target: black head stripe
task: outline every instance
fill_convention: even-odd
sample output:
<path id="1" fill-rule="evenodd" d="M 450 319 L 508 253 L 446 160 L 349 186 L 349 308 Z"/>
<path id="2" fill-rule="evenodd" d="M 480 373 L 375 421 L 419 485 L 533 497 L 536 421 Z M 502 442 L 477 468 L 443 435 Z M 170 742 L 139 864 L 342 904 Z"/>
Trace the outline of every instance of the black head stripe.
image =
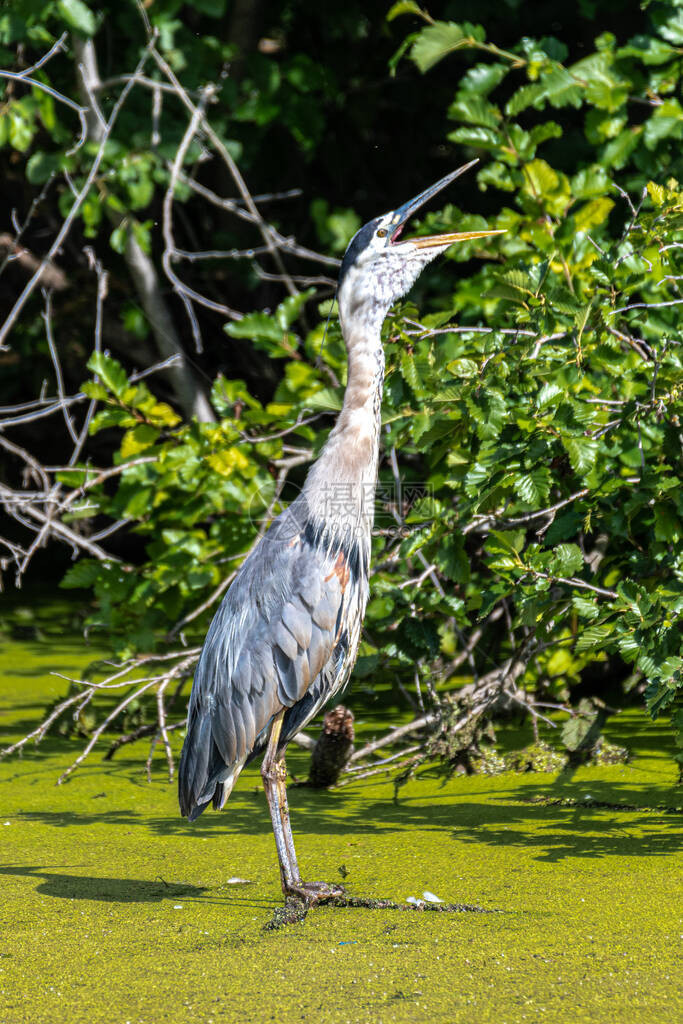
<path id="1" fill-rule="evenodd" d="M 349 269 L 355 262 L 361 252 L 368 246 L 373 235 L 378 225 L 382 218 L 378 216 L 366 224 L 355 234 L 348 246 L 342 261 L 337 285 L 341 286 L 345 276 Z"/>

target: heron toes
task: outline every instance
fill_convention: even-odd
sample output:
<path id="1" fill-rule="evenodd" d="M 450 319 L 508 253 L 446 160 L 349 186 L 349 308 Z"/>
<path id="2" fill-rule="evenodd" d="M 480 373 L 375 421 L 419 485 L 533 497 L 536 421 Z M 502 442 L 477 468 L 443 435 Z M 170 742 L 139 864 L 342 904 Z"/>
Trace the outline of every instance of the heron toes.
<path id="1" fill-rule="evenodd" d="M 302 900 L 309 908 L 317 904 L 331 899 L 343 897 L 346 893 L 345 889 L 342 885 L 338 884 L 322 882 L 303 882 L 287 886 L 286 894 Z"/>

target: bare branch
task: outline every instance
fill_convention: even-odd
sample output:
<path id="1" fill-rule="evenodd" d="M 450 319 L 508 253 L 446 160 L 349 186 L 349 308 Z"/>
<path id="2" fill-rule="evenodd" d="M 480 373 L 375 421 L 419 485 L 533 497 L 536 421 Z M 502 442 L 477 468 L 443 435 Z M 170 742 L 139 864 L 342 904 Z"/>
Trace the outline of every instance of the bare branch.
<path id="1" fill-rule="evenodd" d="M 36 88 L 46 93 L 59 102 L 73 110 L 78 114 L 81 126 L 81 134 L 77 142 L 71 149 L 67 151 L 67 155 L 71 155 L 79 149 L 85 141 L 87 132 L 85 109 L 52 87 L 39 80 L 28 77 L 28 72 L 16 73 L 0 70 L 0 77 Z"/>
<path id="2" fill-rule="evenodd" d="M 82 700 L 84 696 L 83 692 L 79 692 L 59 703 L 36 729 L 18 741 L 6 748 L 0 751 L 0 760 L 14 753 L 22 748 L 29 742 L 34 739 L 37 745 L 44 737 L 50 727 L 61 715 L 65 710 Z"/>
<path id="3" fill-rule="evenodd" d="M 405 736 L 435 724 L 438 720 L 438 714 L 427 714 L 411 722 L 393 729 L 381 738 L 368 743 L 354 752 L 349 759 L 349 765 L 367 757 L 383 747 L 394 743 Z"/>
<path id="4" fill-rule="evenodd" d="M 4 343 L 12 329 L 17 319 L 38 283 L 45 267 L 51 263 L 63 244 L 96 178 L 105 151 L 106 145 L 123 106 L 139 74 L 147 61 L 154 46 L 156 36 L 154 34 L 145 48 L 132 77 L 124 86 L 113 108 L 106 125 L 101 142 L 97 150 L 84 184 L 77 194 L 70 210 L 47 253 L 15 302 L 8 316 L 0 328 L 0 350 L 4 347 Z M 85 115 L 81 108 L 69 100 L 68 104 L 79 110 L 84 134 L 87 130 Z"/>
<path id="5" fill-rule="evenodd" d="M 65 399 L 62 370 L 52 331 L 52 304 L 50 291 L 45 291 L 45 305 L 43 317 L 49 350 L 55 374 L 59 404 L 61 405 L 66 426 L 75 444 L 78 445 L 79 439 L 70 416 Z"/>
<path id="6" fill-rule="evenodd" d="M 123 699 L 115 707 L 97 727 L 83 750 L 70 766 L 62 773 L 57 781 L 58 785 L 63 783 L 87 757 L 105 730 L 125 709 L 130 703 L 156 684 L 163 686 L 172 679 L 182 675 L 195 661 L 194 655 L 186 658 L 163 675 L 146 682 L 141 686 L 136 687 Z"/>
<path id="7" fill-rule="evenodd" d="M 205 116 L 203 111 L 199 111 L 198 122 L 226 165 L 248 210 L 257 221 L 258 227 L 276 265 L 278 272 L 283 275 L 287 289 L 291 295 L 298 295 L 298 290 L 287 274 L 275 241 L 273 230 L 262 217 L 232 156 Z M 192 114 L 193 120 L 198 109 L 187 94 L 171 68 L 154 46 L 151 51 L 154 59 L 162 72 L 175 87 L 179 96 L 186 107 Z"/>
<path id="8" fill-rule="evenodd" d="M 162 257 L 162 265 L 176 292 L 183 302 L 190 317 L 197 351 L 201 351 L 202 343 L 196 318 L 192 312 L 191 304 L 193 300 L 232 319 L 240 319 L 242 314 L 220 303 L 215 302 L 201 295 L 181 281 L 173 269 L 172 262 L 177 254 L 172 225 L 172 204 L 179 173 L 190 145 L 204 117 L 204 107 L 215 93 L 215 86 L 208 86 L 203 89 L 199 106 L 193 108 L 192 116 L 173 161 L 169 183 L 164 196 L 163 205 L 163 232 L 165 247 Z"/>
<path id="9" fill-rule="evenodd" d="M 491 515 L 476 516 L 468 523 L 463 526 L 461 532 L 466 535 L 471 532 L 486 529 L 510 529 L 533 522 L 539 518 L 553 517 L 558 510 L 587 496 L 590 492 L 588 488 L 585 488 L 558 502 L 553 505 L 537 511 L 527 513 L 519 517 L 504 518 Z"/>
<path id="10" fill-rule="evenodd" d="M 168 375 L 180 405 L 187 417 L 195 416 L 201 422 L 215 422 L 215 417 L 210 404 L 187 362 L 185 353 L 175 328 L 171 314 L 163 297 L 160 283 L 152 260 L 144 251 L 134 233 L 128 224 L 124 256 L 147 319 L 150 323 L 159 352 L 162 356 L 175 357 L 173 368 Z M 106 126 L 96 96 L 100 80 L 95 49 L 92 39 L 84 40 L 74 34 L 74 47 L 80 60 L 81 76 L 80 86 L 86 100 L 88 113 L 88 128 L 91 138 L 100 143 L 104 136 Z M 119 217 L 119 224 L 123 224 L 125 217 Z"/>

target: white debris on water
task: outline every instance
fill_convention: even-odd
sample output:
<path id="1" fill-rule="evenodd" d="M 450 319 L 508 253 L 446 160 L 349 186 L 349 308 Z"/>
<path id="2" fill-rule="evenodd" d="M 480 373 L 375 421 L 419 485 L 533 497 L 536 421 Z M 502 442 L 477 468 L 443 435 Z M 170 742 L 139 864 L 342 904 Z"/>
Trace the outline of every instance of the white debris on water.
<path id="1" fill-rule="evenodd" d="M 427 902 L 434 903 L 443 903 L 444 901 L 430 891 L 425 890 L 423 893 L 423 897 Z"/>

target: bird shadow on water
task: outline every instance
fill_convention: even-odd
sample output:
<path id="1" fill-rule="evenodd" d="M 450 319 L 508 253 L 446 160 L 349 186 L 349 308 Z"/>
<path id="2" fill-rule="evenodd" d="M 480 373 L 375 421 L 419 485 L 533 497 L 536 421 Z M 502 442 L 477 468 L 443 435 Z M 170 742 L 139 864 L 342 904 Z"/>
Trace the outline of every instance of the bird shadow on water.
<path id="1" fill-rule="evenodd" d="M 0 875 L 19 877 L 38 881 L 34 892 L 58 899 L 125 905 L 146 904 L 162 904 L 166 902 L 182 900 L 184 906 L 191 903 L 273 908 L 273 899 L 221 891 L 225 887 L 212 888 L 184 883 L 168 882 L 160 876 L 150 879 L 109 877 L 75 874 L 54 870 L 54 866 L 0 864 Z M 62 865 L 66 869 L 72 865 Z"/>
<path id="2" fill-rule="evenodd" d="M 49 896 L 71 900 L 85 900 L 110 903 L 160 903 L 165 900 L 181 898 L 186 901 L 203 897 L 207 890 L 203 887 L 185 884 L 169 883 L 159 877 L 153 880 L 98 877 L 64 873 L 39 865 L 0 865 L 0 874 L 7 876 L 17 876 L 40 880 L 35 891 Z"/>

